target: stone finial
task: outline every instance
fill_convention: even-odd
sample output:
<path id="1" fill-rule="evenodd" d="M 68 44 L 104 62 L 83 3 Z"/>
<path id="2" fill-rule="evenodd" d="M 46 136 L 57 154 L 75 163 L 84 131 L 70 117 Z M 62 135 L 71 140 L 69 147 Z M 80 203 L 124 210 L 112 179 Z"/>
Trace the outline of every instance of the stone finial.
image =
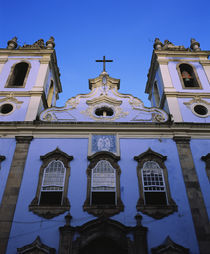
<path id="1" fill-rule="evenodd" d="M 55 38 L 51 36 L 50 38 L 46 43 L 47 50 L 48 49 L 53 49 L 55 46 L 54 39 Z"/>
<path id="2" fill-rule="evenodd" d="M 70 226 L 70 224 L 72 217 L 69 212 L 65 217 L 66 224 L 64 225 L 66 226 Z"/>
<path id="3" fill-rule="evenodd" d="M 8 44 L 7 49 L 15 49 L 17 46 L 17 37 L 15 37 L 13 38 L 6 43 Z"/>
<path id="4" fill-rule="evenodd" d="M 201 50 L 200 47 L 200 43 L 198 42 L 193 38 L 191 38 L 191 43 L 190 48 L 194 51 L 200 51 Z"/>
<path id="5" fill-rule="evenodd" d="M 141 226 L 142 217 L 138 212 L 135 217 L 137 226 Z"/>
<path id="6" fill-rule="evenodd" d="M 155 38 L 155 41 L 153 45 L 154 49 L 159 50 L 161 50 L 163 45 L 162 42 L 158 39 L 160 38 Z"/>

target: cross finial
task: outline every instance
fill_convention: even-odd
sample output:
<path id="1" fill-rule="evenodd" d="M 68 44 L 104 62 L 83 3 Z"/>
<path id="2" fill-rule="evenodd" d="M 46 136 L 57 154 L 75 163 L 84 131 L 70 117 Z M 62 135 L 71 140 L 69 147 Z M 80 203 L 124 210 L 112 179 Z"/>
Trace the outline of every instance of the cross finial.
<path id="1" fill-rule="evenodd" d="M 105 63 L 108 62 L 113 62 L 113 60 L 107 60 L 106 61 L 105 56 L 103 56 L 103 60 L 96 60 L 96 62 L 103 62 L 103 72 L 106 72 L 105 67 Z"/>

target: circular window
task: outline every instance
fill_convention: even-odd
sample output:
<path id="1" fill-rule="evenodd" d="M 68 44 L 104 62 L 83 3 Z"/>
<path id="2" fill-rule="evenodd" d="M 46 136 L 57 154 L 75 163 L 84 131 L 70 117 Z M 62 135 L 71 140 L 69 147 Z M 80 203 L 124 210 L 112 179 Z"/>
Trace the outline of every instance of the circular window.
<path id="1" fill-rule="evenodd" d="M 113 109 L 108 107 L 100 107 L 102 108 L 98 108 L 95 110 L 95 114 L 98 116 L 102 116 L 104 117 L 108 116 L 112 116 L 114 113 Z"/>
<path id="2" fill-rule="evenodd" d="M 0 113 L 2 114 L 6 114 L 10 113 L 13 109 L 13 105 L 11 104 L 7 104 L 9 103 L 5 104 L 4 104 L 0 106 Z"/>
<path id="3" fill-rule="evenodd" d="M 195 113 L 199 114 L 197 115 L 205 116 L 208 112 L 208 110 L 205 106 L 201 105 L 196 105 L 194 108 Z"/>

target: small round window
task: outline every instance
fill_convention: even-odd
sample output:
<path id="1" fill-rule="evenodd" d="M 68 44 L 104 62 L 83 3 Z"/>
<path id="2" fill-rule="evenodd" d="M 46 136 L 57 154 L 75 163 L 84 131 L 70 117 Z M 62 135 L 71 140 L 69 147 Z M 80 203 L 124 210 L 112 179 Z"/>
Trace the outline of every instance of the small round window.
<path id="1" fill-rule="evenodd" d="M 194 108 L 195 113 L 199 115 L 204 116 L 208 114 L 208 110 L 205 106 L 201 105 L 196 105 Z"/>
<path id="2" fill-rule="evenodd" d="M 6 114 L 10 113 L 13 109 L 13 105 L 8 103 L 1 105 L 0 108 L 0 113 L 2 114 Z"/>
<path id="3" fill-rule="evenodd" d="M 114 113 L 113 109 L 108 107 L 99 107 L 101 108 L 97 108 L 95 111 L 95 115 L 100 116 L 106 117 L 107 116 L 112 116 Z"/>

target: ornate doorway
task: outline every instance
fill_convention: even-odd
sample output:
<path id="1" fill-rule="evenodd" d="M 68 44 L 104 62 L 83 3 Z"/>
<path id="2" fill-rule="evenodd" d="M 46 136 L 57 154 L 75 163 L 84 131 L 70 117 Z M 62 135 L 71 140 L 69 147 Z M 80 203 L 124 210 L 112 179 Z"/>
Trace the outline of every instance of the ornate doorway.
<path id="1" fill-rule="evenodd" d="M 104 237 L 100 237 L 100 238 L 95 239 L 92 241 L 86 246 L 80 250 L 79 254 L 99 254 L 126 254 L 128 253 L 127 250 L 121 248 L 116 242 L 109 238 Z"/>

